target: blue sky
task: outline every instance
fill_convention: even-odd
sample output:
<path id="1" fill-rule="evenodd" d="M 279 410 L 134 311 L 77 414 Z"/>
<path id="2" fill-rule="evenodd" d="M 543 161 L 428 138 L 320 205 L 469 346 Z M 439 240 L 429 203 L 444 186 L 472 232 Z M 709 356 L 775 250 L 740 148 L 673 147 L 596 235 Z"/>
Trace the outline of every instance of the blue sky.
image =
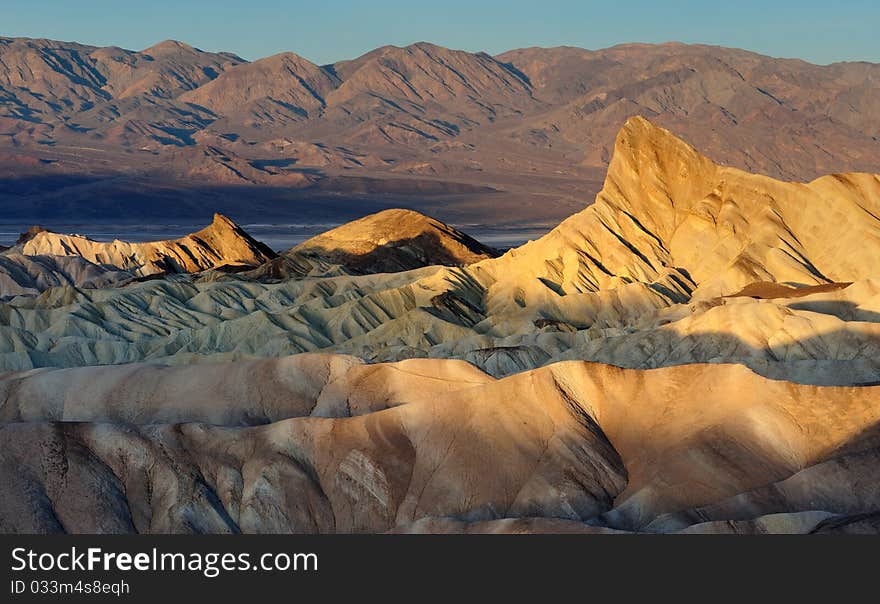
<path id="1" fill-rule="evenodd" d="M 141 49 L 164 39 L 179 39 L 209 51 L 228 50 L 251 60 L 290 49 L 320 64 L 354 57 L 384 44 L 403 45 L 423 40 L 455 48 L 496 53 L 516 47 L 570 45 L 594 49 L 626 42 L 698 42 L 745 48 L 773 56 L 802 58 L 820 64 L 844 60 L 880 61 L 880 0 L 816 1 L 812 0 L 754 1 L 660 1 L 521 0 L 495 1 L 435 0 L 428 2 L 389 0 L 359 1 L 191 0 L 0 0 L 0 35 L 40 37 Z"/>

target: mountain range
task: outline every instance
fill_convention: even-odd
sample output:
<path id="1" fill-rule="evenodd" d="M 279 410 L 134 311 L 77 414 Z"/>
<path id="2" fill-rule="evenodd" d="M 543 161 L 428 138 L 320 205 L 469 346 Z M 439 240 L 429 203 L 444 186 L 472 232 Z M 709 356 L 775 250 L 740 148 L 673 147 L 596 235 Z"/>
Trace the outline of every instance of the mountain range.
<path id="1" fill-rule="evenodd" d="M 206 219 L 216 210 L 242 221 L 272 213 L 275 220 L 347 219 L 392 206 L 407 206 L 455 223 L 533 222 L 550 225 L 589 204 L 600 188 L 618 130 L 629 117 L 640 114 L 697 145 L 715 162 L 785 180 L 806 181 L 836 171 L 875 171 L 880 159 L 880 64 L 840 63 L 824 66 L 721 47 L 672 43 L 656 45 L 632 44 L 594 51 L 571 47 L 519 49 L 492 56 L 419 43 L 404 47 L 384 46 L 351 60 L 320 66 L 290 51 L 250 62 L 230 53 L 206 52 L 172 40 L 138 51 L 36 39 L 0 38 L 0 165 L 5 171 L 0 197 L 8 222 L 91 218 L 95 220 Z"/>
<path id="2" fill-rule="evenodd" d="M 843 63 L 821 66 L 710 45 L 632 44 L 605 49 L 525 48 L 493 56 L 422 44 L 382 47 L 351 60 L 320 66 L 290 51 L 253 61 L 168 40 L 139 52 L 48 40 L 0 38 L 0 200 L 6 232 L 23 232 L 0 256 L 0 533 L 462 533 L 485 532 L 651 533 L 880 533 L 880 127 L 880 64 Z M 157 241 L 99 241 L 98 223 L 179 225 L 199 221 L 188 235 Z M 493 249 L 465 232 L 483 225 L 524 225 L 545 235 L 508 249 Z M 248 223 L 328 228 L 287 249 L 271 249 L 249 233 Z M 71 222 L 85 226 L 86 235 L 61 231 Z"/>

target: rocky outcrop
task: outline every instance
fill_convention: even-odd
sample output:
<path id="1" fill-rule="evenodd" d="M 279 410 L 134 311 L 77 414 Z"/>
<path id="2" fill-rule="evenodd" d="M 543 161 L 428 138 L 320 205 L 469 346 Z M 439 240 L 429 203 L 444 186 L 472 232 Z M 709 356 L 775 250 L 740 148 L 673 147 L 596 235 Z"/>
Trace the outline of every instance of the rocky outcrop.
<path id="1" fill-rule="evenodd" d="M 227 217 L 215 213 L 212 224 L 201 230 L 176 240 L 136 243 L 122 241 L 98 242 L 79 235 L 64 235 L 46 231 L 39 232 L 20 246 L 20 253 L 27 256 L 70 256 L 79 257 L 97 265 L 107 265 L 142 276 L 165 272 L 169 273 L 196 272 L 224 265 L 246 265 L 255 266 L 276 256 L 273 251 L 251 237 Z"/>
<path id="2" fill-rule="evenodd" d="M 875 262 L 880 224 L 880 176 L 869 174 L 831 175 L 806 184 L 782 182 L 715 164 L 680 139 L 642 118 L 632 118 L 619 133 L 603 189 L 592 206 L 566 220 L 545 237 L 514 250 L 497 261 L 475 267 L 475 273 L 485 271 L 500 289 L 526 272 L 537 277 L 524 292 L 527 305 L 536 300 L 644 285 L 660 292 L 705 299 L 738 292 L 750 283 L 767 281 L 798 286 L 857 280 L 876 276 Z"/>
<path id="3" fill-rule="evenodd" d="M 292 248 L 289 253 L 322 259 L 328 262 L 338 264 L 357 272 L 366 273 L 397 272 L 433 265 L 462 266 L 497 256 L 496 251 L 482 244 L 460 231 L 432 218 L 411 210 L 392 209 L 380 212 L 343 225 L 312 238 Z"/>

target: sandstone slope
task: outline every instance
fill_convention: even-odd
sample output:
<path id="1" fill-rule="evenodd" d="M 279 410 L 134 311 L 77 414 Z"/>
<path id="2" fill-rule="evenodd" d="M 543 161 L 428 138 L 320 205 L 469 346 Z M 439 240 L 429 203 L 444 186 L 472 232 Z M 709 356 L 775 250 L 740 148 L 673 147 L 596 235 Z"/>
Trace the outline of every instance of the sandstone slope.
<path id="1" fill-rule="evenodd" d="M 292 248 L 287 254 L 298 254 L 319 258 L 361 272 L 375 273 L 384 272 L 394 272 L 432 265 L 466 265 L 497 256 L 496 252 L 460 231 L 432 218 L 410 210 L 393 209 L 380 212 L 346 224 L 316 236 Z"/>
<path id="2" fill-rule="evenodd" d="M 764 379 L 738 365 L 693 365 L 640 372 L 581 362 L 562 363 L 496 381 L 463 364 L 435 359 L 366 367 L 345 356 L 314 355 L 214 367 L 162 368 L 143 366 L 46 371 L 7 377 L 0 467 L 6 487 L 0 500 L 0 525 L 4 531 L 70 532 L 372 532 L 430 527 L 459 531 L 462 523 L 474 523 L 473 530 L 493 530 L 475 523 L 522 518 L 547 530 L 573 529 L 719 532 L 725 522 L 739 522 L 739 532 L 770 530 L 807 533 L 832 519 L 843 525 L 856 515 L 876 511 L 876 493 L 866 486 L 877 480 L 877 387 L 812 387 Z"/>
<path id="3" fill-rule="evenodd" d="M 594 205 L 568 219 L 543 238 L 512 251 L 499 260 L 474 267 L 502 283 L 525 272 L 542 279 L 555 294 L 574 294 L 612 289 L 638 283 L 705 298 L 736 293 L 750 283 L 763 281 L 808 285 L 857 280 L 876 276 L 876 256 L 880 241 L 880 176 L 872 174 L 842 174 L 825 176 L 807 184 L 782 182 L 716 164 L 686 143 L 641 117 L 629 119 L 618 134 L 604 185 Z"/>
<path id="4" fill-rule="evenodd" d="M 128 271 L 140 276 L 162 273 L 196 272 L 224 265 L 257 265 L 276 256 L 274 252 L 251 237 L 230 219 L 215 213 L 212 224 L 201 230 L 176 240 L 136 243 L 122 241 L 98 242 L 79 235 L 66 235 L 45 231 L 39 232 L 20 246 L 20 253 L 26 256 L 76 256 L 95 264 L 109 266 Z"/>

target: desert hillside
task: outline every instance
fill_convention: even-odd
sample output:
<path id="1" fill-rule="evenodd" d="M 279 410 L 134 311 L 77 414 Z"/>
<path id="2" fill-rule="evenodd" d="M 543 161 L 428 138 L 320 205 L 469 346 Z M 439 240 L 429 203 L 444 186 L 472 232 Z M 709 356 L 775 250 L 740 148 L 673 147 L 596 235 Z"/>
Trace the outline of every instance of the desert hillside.
<path id="1" fill-rule="evenodd" d="M 839 63 L 823 66 L 715 46 L 675 44 L 631 44 L 596 50 L 566 47 L 517 49 L 492 57 L 422 42 L 403 47 L 385 46 L 346 61 L 321 66 L 291 51 L 249 62 L 230 53 L 207 53 L 181 42 L 166 41 L 139 51 L 26 38 L 0 38 L 0 164 L 12 177 L 0 193 L 9 217 L 37 223 L 43 217 L 129 221 L 203 217 L 207 211 L 222 211 L 241 221 L 262 219 L 268 210 L 276 220 L 301 221 L 306 211 L 315 222 L 337 222 L 397 205 L 415 209 L 454 224 L 530 221 L 548 226 L 583 207 L 601 188 L 603 174 L 614 154 L 614 136 L 628 118 L 641 114 L 692 143 L 717 163 L 789 181 L 810 181 L 824 174 L 854 170 L 876 172 L 879 158 L 880 66 L 868 62 Z"/>
<path id="2" fill-rule="evenodd" d="M 561 363 L 495 381 L 467 364 L 444 360 L 413 360 L 390 365 L 364 365 L 347 356 L 300 355 L 256 362 L 174 368 L 143 365 L 38 372 L 7 383 L 0 466 L 6 487 L 0 500 L 0 528 L 5 532 L 341 532 L 505 530 L 502 519 L 518 519 L 507 528 L 552 532 L 671 531 L 726 533 L 877 531 L 877 424 L 876 387 L 811 387 L 764 379 L 741 366 L 718 364 L 635 371 L 582 362 Z M 137 408 L 118 404 L 138 399 Z"/>
<path id="3" fill-rule="evenodd" d="M 299 254 L 319 258 L 354 269 L 370 273 L 394 272 L 432 265 L 466 265 L 497 256 L 497 252 L 450 226 L 414 211 L 395 209 L 380 212 L 352 222 L 309 239 L 289 250 L 288 254 Z"/>

